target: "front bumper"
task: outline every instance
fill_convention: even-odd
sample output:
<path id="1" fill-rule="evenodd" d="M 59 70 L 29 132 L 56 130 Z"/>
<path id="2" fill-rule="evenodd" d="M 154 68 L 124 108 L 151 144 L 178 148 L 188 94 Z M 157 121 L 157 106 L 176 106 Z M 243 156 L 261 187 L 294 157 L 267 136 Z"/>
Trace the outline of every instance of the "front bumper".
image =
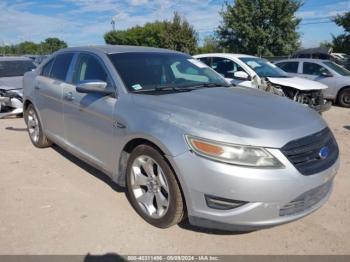
<path id="1" fill-rule="evenodd" d="M 316 105 L 309 106 L 318 112 L 321 113 L 327 111 L 331 108 L 332 104 L 332 102 L 330 101 L 326 101 L 324 104 Z"/>
<path id="2" fill-rule="evenodd" d="M 283 224 L 304 217 L 319 208 L 326 202 L 332 191 L 332 182 L 339 166 L 339 158 L 333 166 L 319 173 L 309 176 L 301 175 L 283 154 L 278 149 L 268 149 L 271 153 L 281 161 L 285 168 L 281 169 L 260 169 L 243 167 L 212 161 L 188 152 L 170 159 L 179 177 L 186 200 L 188 214 L 190 223 L 199 226 L 218 229 L 237 231 L 249 231 Z M 295 213 L 287 211 L 287 215 L 281 213 L 281 209 L 291 205 L 291 203 L 317 188 L 327 184 L 329 185 L 322 195 L 318 195 L 318 199 L 304 209 L 297 209 Z M 209 195 L 232 200 L 249 202 L 245 205 L 229 210 L 219 210 L 208 207 L 204 195 Z"/>

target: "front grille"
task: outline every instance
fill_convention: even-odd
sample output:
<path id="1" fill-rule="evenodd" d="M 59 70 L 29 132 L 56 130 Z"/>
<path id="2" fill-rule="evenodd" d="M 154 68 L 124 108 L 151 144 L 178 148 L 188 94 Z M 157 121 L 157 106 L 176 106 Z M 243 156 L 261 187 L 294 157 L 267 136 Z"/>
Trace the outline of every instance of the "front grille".
<path id="1" fill-rule="evenodd" d="M 316 133 L 290 142 L 285 145 L 281 150 L 282 152 L 296 168 L 301 174 L 306 175 L 312 175 L 327 169 L 333 165 L 336 161 L 338 157 L 339 153 L 338 146 L 334 137 L 332 133 L 329 129 L 330 128 L 326 128 L 321 131 Z M 321 149 L 327 147 L 329 154 L 324 158 L 321 157 L 320 154 Z"/>
<path id="2" fill-rule="evenodd" d="M 327 196 L 332 186 L 332 181 L 330 181 L 326 183 L 303 194 L 294 200 L 284 206 L 280 209 L 279 215 L 282 216 L 294 215 L 300 213 L 301 213 L 309 209 L 318 203 Z"/>

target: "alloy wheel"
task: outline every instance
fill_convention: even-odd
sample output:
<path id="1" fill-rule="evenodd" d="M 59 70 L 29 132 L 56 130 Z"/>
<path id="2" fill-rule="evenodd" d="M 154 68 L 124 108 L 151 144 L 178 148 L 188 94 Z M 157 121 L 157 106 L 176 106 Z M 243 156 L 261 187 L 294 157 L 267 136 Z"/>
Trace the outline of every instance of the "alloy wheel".
<path id="1" fill-rule="evenodd" d="M 28 112 L 27 121 L 27 123 L 29 134 L 33 142 L 37 143 L 39 141 L 40 131 L 38 118 L 34 110 L 30 109 Z"/>
<path id="2" fill-rule="evenodd" d="M 131 184 L 132 192 L 138 204 L 146 215 L 150 216 L 152 218 L 162 218 L 166 213 L 168 209 L 170 201 L 169 186 L 163 171 L 160 166 L 155 160 L 148 156 L 142 155 L 137 157 L 132 164 L 131 173 Z"/>

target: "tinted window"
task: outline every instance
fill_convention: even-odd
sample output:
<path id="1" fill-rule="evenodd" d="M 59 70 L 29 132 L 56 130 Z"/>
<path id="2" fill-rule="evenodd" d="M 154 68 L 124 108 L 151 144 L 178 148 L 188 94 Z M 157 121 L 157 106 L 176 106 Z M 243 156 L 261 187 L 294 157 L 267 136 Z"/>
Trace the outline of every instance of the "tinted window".
<path id="1" fill-rule="evenodd" d="M 12 61 L 0 61 L 0 77 L 2 77 L 23 76 L 26 72 L 30 71 L 35 68 L 35 66 L 32 61 L 26 60 L 20 60 L 14 61 L 16 60 Z"/>
<path id="2" fill-rule="evenodd" d="M 212 66 L 211 67 L 216 71 L 222 75 L 227 78 L 232 78 L 234 77 L 234 73 L 238 71 L 244 71 L 238 64 L 229 59 L 224 58 L 214 57 L 212 62 Z"/>
<path id="3" fill-rule="evenodd" d="M 50 72 L 52 67 L 52 65 L 54 61 L 54 59 L 51 59 L 49 62 L 44 65 L 42 70 L 41 75 L 44 76 L 48 77 L 50 76 Z"/>
<path id="4" fill-rule="evenodd" d="M 298 71 L 298 67 L 299 63 L 297 62 L 283 62 L 279 63 L 276 63 L 276 65 L 286 72 L 291 73 L 297 73 Z"/>
<path id="5" fill-rule="evenodd" d="M 201 57 L 203 58 L 198 58 L 198 60 L 199 60 L 207 65 L 211 67 L 211 59 L 212 61 L 211 57 Z"/>
<path id="6" fill-rule="evenodd" d="M 308 62 L 304 62 L 303 67 L 303 74 L 313 75 L 317 75 L 318 76 L 323 74 L 321 73 L 329 73 L 329 71 L 325 68 L 315 63 Z"/>
<path id="7" fill-rule="evenodd" d="M 129 91 L 152 90 L 158 87 L 167 86 L 181 88 L 185 88 L 202 84 L 212 83 L 227 86 L 226 81 L 207 66 L 201 62 L 186 55 L 174 53 L 139 52 L 137 53 L 121 53 L 108 55 L 110 59 Z"/>
<path id="8" fill-rule="evenodd" d="M 65 53 L 67 54 L 63 54 L 57 55 L 54 61 L 51 71 L 50 76 L 55 79 L 62 80 L 60 81 L 65 81 L 68 70 L 73 56 L 73 53 Z"/>
<path id="9" fill-rule="evenodd" d="M 98 80 L 102 81 L 107 82 L 108 85 L 111 86 L 108 75 L 106 71 L 100 62 L 94 56 L 86 54 L 81 54 L 78 58 L 75 68 L 75 73 L 73 77 L 73 83 L 77 84 L 78 83 L 82 81 L 91 80 Z"/>

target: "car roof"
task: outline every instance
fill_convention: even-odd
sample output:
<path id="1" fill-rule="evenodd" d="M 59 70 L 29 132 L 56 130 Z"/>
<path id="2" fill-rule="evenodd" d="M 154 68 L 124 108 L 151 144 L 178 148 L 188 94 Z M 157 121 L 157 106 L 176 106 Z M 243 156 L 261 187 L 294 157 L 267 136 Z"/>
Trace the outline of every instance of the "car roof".
<path id="1" fill-rule="evenodd" d="M 33 61 L 30 58 L 22 56 L 0 56 L 0 61 Z"/>
<path id="2" fill-rule="evenodd" d="M 166 49 L 149 47 L 138 46 L 116 45 L 97 45 L 95 46 L 91 46 L 71 47 L 63 49 L 62 49 L 58 52 L 71 51 L 77 52 L 81 51 L 102 52 L 108 54 L 119 53 L 140 52 L 151 52 L 172 53 L 181 53 L 176 51 Z"/>
<path id="3" fill-rule="evenodd" d="M 320 59 L 304 58 L 292 58 L 288 59 L 285 59 L 274 61 L 274 63 L 287 62 L 316 62 L 320 63 L 325 62 L 332 62 L 329 60 Z"/>
<path id="4" fill-rule="evenodd" d="M 232 58 L 233 56 L 233 58 L 250 57 L 256 57 L 254 56 L 253 56 L 245 54 L 226 53 L 209 53 L 205 54 L 201 54 L 193 56 L 195 57 L 212 57 L 216 56 L 223 57 Z"/>

